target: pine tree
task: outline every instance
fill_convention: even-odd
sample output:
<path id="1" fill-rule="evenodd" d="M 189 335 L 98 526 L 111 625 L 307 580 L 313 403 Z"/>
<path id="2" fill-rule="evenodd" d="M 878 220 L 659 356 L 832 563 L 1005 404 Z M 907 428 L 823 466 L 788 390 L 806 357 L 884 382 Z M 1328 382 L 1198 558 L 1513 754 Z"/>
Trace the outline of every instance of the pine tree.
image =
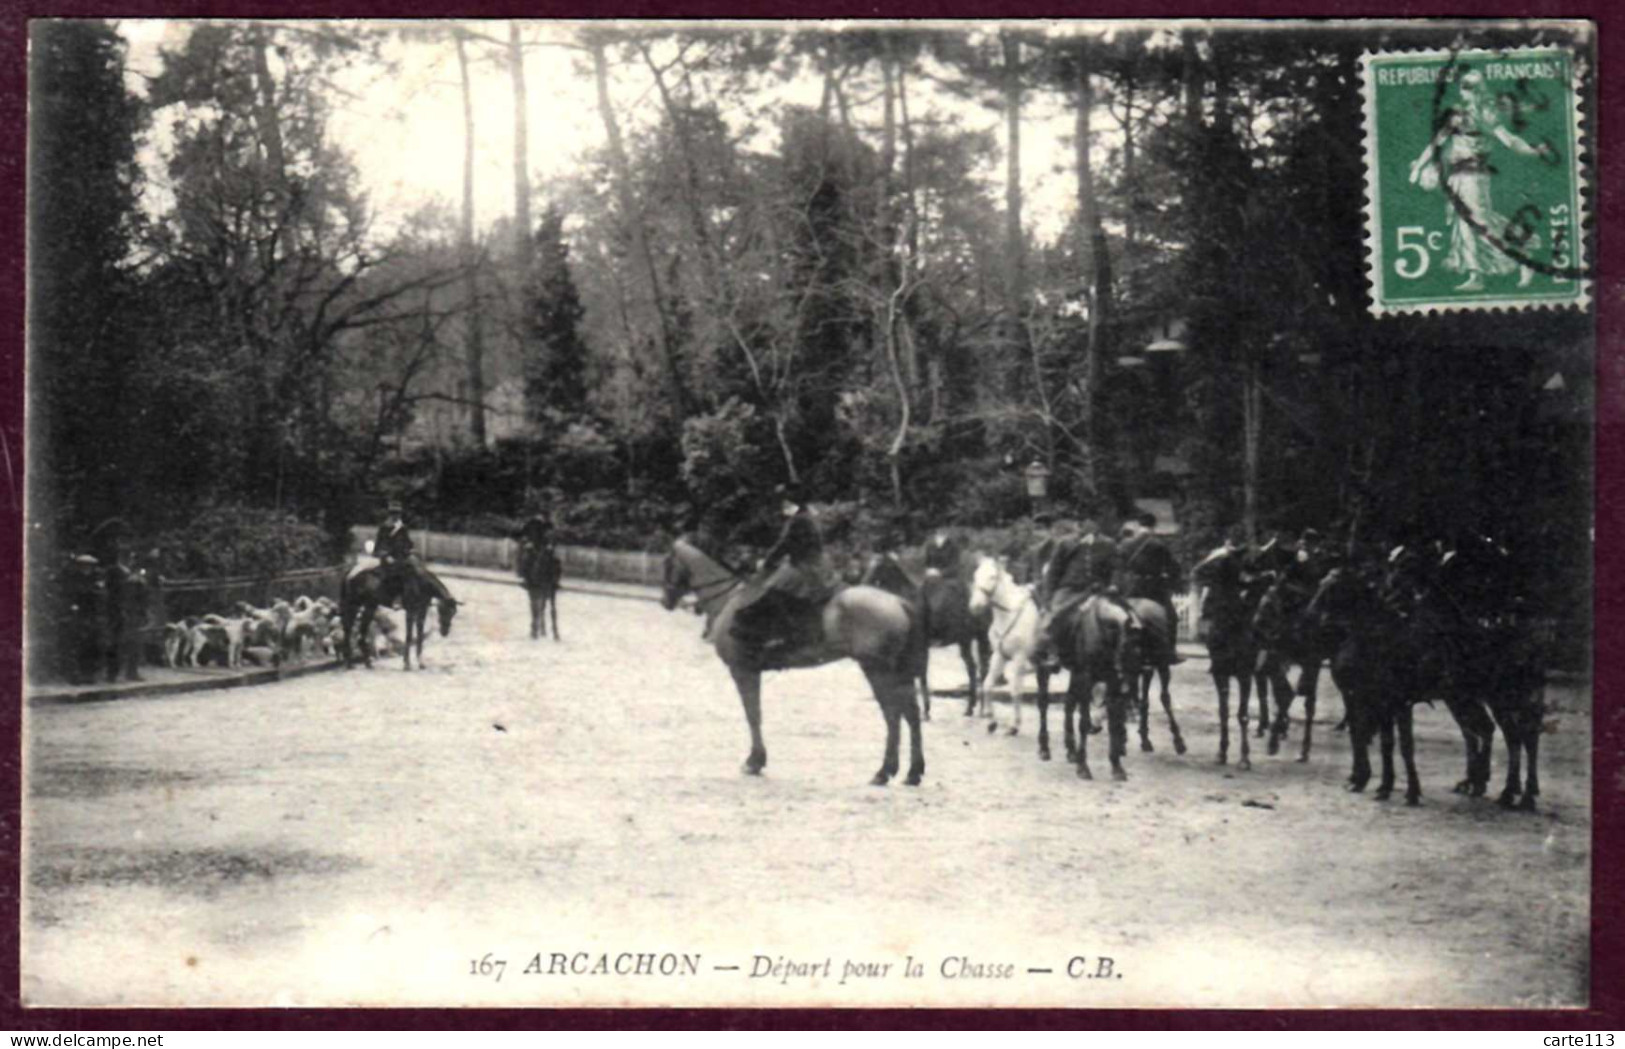
<path id="1" fill-rule="evenodd" d="M 544 213 L 534 235 L 534 253 L 527 293 L 527 348 L 530 355 L 525 362 L 525 393 L 527 413 L 533 422 L 543 422 L 551 413 L 578 414 L 583 410 L 585 394 L 586 347 L 579 330 L 584 311 L 570 268 L 569 247 L 563 236 L 563 214 L 551 204 Z"/>

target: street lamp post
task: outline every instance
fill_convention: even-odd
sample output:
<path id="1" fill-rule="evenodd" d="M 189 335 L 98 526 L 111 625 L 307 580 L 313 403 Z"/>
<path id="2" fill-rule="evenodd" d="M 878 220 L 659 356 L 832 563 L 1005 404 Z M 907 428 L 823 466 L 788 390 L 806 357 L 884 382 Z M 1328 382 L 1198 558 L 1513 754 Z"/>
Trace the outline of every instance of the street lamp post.
<path id="1" fill-rule="evenodd" d="M 1032 506 L 1032 513 L 1036 516 L 1047 493 L 1047 482 L 1051 472 L 1043 462 L 1036 459 L 1022 471 L 1028 493 Z"/>

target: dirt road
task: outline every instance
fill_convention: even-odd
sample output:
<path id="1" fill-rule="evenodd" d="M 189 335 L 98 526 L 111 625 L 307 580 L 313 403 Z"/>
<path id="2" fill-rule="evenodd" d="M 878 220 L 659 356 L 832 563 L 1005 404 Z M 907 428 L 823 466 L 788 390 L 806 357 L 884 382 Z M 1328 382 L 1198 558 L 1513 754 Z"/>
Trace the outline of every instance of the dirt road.
<path id="1" fill-rule="evenodd" d="M 523 592 L 462 580 L 452 588 L 468 602 L 451 637 L 430 642 L 427 670 L 404 675 L 396 662 L 234 692 L 29 710 L 23 992 L 30 1004 L 817 1004 L 1334 1006 L 1583 1004 L 1588 982 L 1590 693 L 1554 687 L 1542 755 L 1543 811 L 1531 817 L 1448 793 L 1461 771 L 1459 738 L 1444 711 L 1419 710 L 1418 753 L 1426 793 L 1420 809 L 1342 791 L 1349 760 L 1335 692 L 1322 698 L 1312 761 L 1254 754 L 1254 772 L 1215 767 L 1216 713 L 1204 661 L 1178 668 L 1174 700 L 1191 752 L 1176 758 L 1156 711 L 1153 755 L 1131 748 L 1128 783 L 1079 782 L 1064 763 L 1037 761 L 1033 711 L 1014 739 L 960 716 L 962 699 L 937 696 L 923 787 L 866 785 L 880 760 L 884 723 L 853 664 L 770 676 L 764 701 L 769 767 L 761 779 L 738 773 L 749 742 L 732 685 L 691 616 L 644 602 L 564 594 L 561 643 L 529 641 Z M 932 667 L 938 689 L 963 686 L 957 655 L 939 650 Z"/>

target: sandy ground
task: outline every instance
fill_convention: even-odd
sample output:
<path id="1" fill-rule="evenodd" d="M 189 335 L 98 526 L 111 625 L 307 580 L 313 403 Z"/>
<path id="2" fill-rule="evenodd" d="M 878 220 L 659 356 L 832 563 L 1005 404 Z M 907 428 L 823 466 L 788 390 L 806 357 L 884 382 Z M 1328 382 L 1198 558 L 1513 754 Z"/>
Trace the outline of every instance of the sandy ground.
<path id="1" fill-rule="evenodd" d="M 404 674 L 396 663 L 230 692 L 30 710 L 22 994 L 31 1005 L 622 1004 L 1194 1005 L 1236 1007 L 1583 1005 L 1588 989 L 1590 692 L 1554 685 L 1542 755 L 1542 813 L 1527 816 L 1449 793 L 1462 768 L 1457 734 L 1444 711 L 1419 710 L 1420 809 L 1346 793 L 1347 739 L 1332 732 L 1342 707 L 1327 683 L 1311 762 L 1294 762 L 1302 722 L 1279 758 L 1255 749 L 1252 773 L 1216 766 L 1216 706 L 1202 660 L 1178 668 L 1173 696 L 1191 752 L 1175 757 L 1159 710 L 1153 716 L 1154 755 L 1131 746 L 1128 783 L 1079 782 L 1065 763 L 1037 761 L 1033 710 L 1014 739 L 961 716 L 963 697 L 939 695 L 926 734 L 927 778 L 920 788 L 868 786 L 881 757 L 883 722 L 854 664 L 769 676 L 764 697 L 767 775 L 739 774 L 749 742 L 732 684 L 690 615 L 637 601 L 564 594 L 562 643 L 530 641 L 519 589 L 461 580 L 452 588 L 468 602 L 450 639 L 432 639 L 426 671 Z M 963 689 L 957 653 L 937 651 L 932 668 L 938 690 Z"/>

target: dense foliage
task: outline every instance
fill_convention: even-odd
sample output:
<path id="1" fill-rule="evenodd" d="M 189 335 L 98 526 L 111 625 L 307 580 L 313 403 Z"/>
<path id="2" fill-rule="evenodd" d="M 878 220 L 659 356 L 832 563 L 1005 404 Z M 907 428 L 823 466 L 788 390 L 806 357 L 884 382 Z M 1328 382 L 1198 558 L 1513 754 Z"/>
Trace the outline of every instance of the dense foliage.
<path id="1" fill-rule="evenodd" d="M 1054 504 L 1112 525 L 1141 498 L 1170 499 L 1194 550 L 1238 522 L 1253 530 L 1342 527 L 1385 538 L 1475 527 L 1582 571 L 1589 560 L 1590 319 L 1583 314 L 1459 315 L 1379 324 L 1365 313 L 1358 56 L 1375 38 L 1320 28 L 1081 33 L 1063 27 L 839 32 L 591 25 L 552 54 L 596 86 L 603 137 L 571 178 L 536 185 L 516 171 L 516 213 L 481 231 L 435 200 L 388 234 L 375 229 L 364 186 L 328 125 L 358 71 L 384 76 L 402 47 L 455 49 L 461 67 L 523 51 L 522 34 L 505 41 L 468 29 L 217 23 L 196 25 L 140 97 L 125 88 L 120 37 L 101 23 L 38 23 L 32 53 L 33 376 L 40 461 L 34 506 L 73 542 L 104 515 L 120 511 L 148 533 L 177 529 L 208 506 L 240 505 L 315 523 L 336 540 L 397 496 L 417 521 L 492 529 L 545 505 L 570 539 L 638 546 L 700 519 L 745 543 L 771 529 L 771 488 L 798 479 L 854 536 L 905 513 L 914 522 L 1003 527 L 1030 510 L 1021 470 L 1042 461 Z M 1036 111 L 1077 116 L 1072 155 L 1053 160 L 1077 186 L 1075 214 L 1060 233 L 1037 234 L 1010 146 Z M 1384 47 L 1449 44 L 1423 30 L 1387 28 Z M 142 186 L 136 148 L 157 131 L 153 181 Z M 791 84 L 817 84 L 818 103 L 791 100 Z M 1184 353 L 1141 352 L 1172 332 Z M 977 106 L 999 114 L 997 126 L 964 118 Z M 1249 464 L 1246 433 L 1266 451 Z"/>

